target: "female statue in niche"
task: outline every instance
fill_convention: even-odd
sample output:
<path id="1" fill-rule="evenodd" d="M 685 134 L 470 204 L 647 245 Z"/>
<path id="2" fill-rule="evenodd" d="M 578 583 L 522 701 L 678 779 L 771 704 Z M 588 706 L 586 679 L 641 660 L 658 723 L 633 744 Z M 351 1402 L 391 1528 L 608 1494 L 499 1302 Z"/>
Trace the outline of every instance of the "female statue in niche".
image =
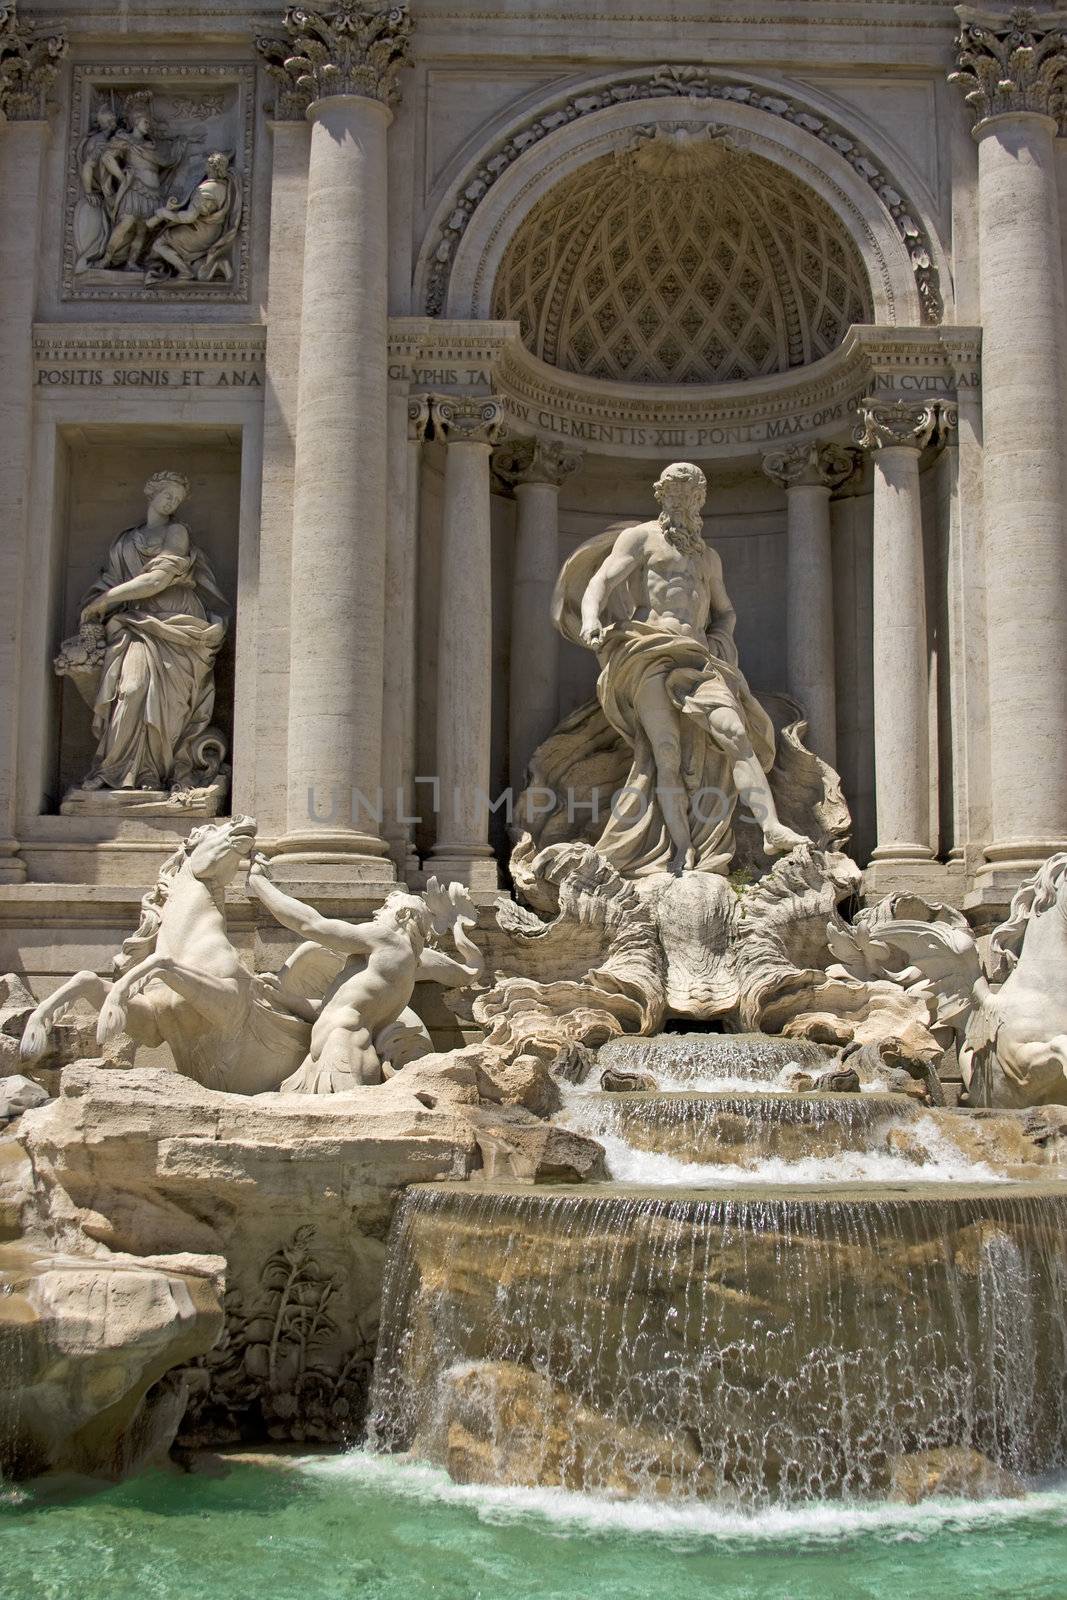
<path id="1" fill-rule="evenodd" d="M 144 485 L 149 507 L 144 524 L 124 531 L 113 543 L 105 569 L 82 603 L 80 640 L 65 644 L 56 663 L 57 671 L 71 675 L 92 706 L 97 747 L 93 765 L 81 788 L 90 790 L 168 790 L 177 799 L 214 781 L 226 750 L 220 734 L 211 725 L 214 702 L 214 662 L 226 634 L 229 607 L 202 552 L 190 540 L 187 526 L 173 519 L 189 492 L 188 481 L 181 473 L 160 471 Z"/>

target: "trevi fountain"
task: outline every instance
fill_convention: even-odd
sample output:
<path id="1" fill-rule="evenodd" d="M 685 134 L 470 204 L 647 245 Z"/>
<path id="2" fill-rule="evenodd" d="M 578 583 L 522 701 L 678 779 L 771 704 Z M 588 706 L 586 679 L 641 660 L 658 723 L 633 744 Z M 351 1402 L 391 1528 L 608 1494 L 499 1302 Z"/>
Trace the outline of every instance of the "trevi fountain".
<path id="1" fill-rule="evenodd" d="M 420 1600 L 1051 1597 L 1067 1594 L 1067 198 L 1067 15 L 1048 5 L 985 9 L 933 0 L 677 0 L 642 12 L 628 0 L 270 4 L 0 0 L 0 1568 L 6 1598 Z"/>

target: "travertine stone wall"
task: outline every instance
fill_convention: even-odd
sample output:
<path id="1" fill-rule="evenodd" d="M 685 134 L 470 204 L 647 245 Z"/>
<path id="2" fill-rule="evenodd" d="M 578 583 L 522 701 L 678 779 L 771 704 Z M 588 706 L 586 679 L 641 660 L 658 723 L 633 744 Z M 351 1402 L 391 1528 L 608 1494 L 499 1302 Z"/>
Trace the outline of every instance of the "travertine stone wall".
<path id="1" fill-rule="evenodd" d="M 762 475 L 763 458 L 798 441 L 850 449 L 863 398 L 953 406 L 956 425 L 924 448 L 917 464 L 925 634 L 907 654 L 913 739 L 929 770 L 915 804 L 927 817 L 931 856 L 920 877 L 881 881 L 987 907 L 1011 894 L 1014 846 L 1067 837 L 1054 685 L 1036 658 L 1041 750 L 1026 735 L 1027 670 L 1014 670 L 1010 719 L 998 662 L 1019 662 L 1026 573 L 1060 570 L 1048 541 L 1004 587 L 1007 511 L 1040 491 L 1046 530 L 1058 528 L 1052 491 L 1013 483 L 1013 439 L 1051 459 L 1058 422 L 1040 398 L 1062 391 L 1038 305 L 1024 318 L 1029 353 L 1011 380 L 1023 409 L 981 396 L 983 320 L 997 314 L 993 362 L 1010 363 L 1018 262 L 983 197 L 1010 142 L 971 136 L 975 113 L 947 77 L 957 64 L 955 8 L 938 0 L 870 0 L 851 8 L 817 0 L 769 0 L 757 10 L 677 0 L 664 9 L 597 0 L 474 7 L 463 0 L 411 0 L 415 26 L 383 88 L 346 57 L 344 85 L 318 83 L 320 153 L 343 192 L 311 239 L 314 283 L 306 273 L 311 130 L 300 95 L 256 39 L 284 35 L 284 7 L 188 0 L 183 7 L 113 9 L 100 0 L 19 0 L 21 38 L 63 33 L 49 83 L 32 105 L 0 99 L 0 170 L 18 174 L 0 193 L 0 407 L 8 449 L 0 470 L 0 693 L 0 913 L 9 964 L 55 973 L 76 958 L 92 891 L 139 892 L 178 826 L 59 817 L 56 804 L 87 753 L 84 709 L 51 678 L 50 659 L 106 541 L 136 518 L 144 468 L 177 467 L 194 480 L 186 512 L 236 611 L 219 672 L 219 711 L 231 737 L 232 807 L 257 813 L 268 849 L 289 838 L 290 876 L 324 880 L 298 815 L 309 762 L 341 785 L 437 775 L 441 761 L 441 637 L 442 559 L 471 556 L 448 521 L 445 440 L 429 426 L 405 481 L 418 484 L 413 662 L 408 621 L 395 636 L 382 583 L 398 581 L 398 441 L 388 476 L 387 384 L 396 434 L 405 401 L 501 400 L 500 438 L 535 438 L 583 458 L 558 491 L 558 560 L 610 521 L 648 516 L 652 478 L 672 458 L 697 459 L 709 476 L 708 536 L 722 554 L 743 665 L 755 689 L 780 692 L 806 651 L 787 592 L 787 489 Z M 776 320 L 765 376 L 743 383 L 629 384 L 555 369 L 527 354 L 493 276 L 514 235 L 603 166 L 613 178 L 658 162 L 665 159 L 731 165 L 783 173 L 781 193 L 817 195 L 819 293 L 832 289 L 833 218 L 850 281 L 866 274 L 873 328 L 817 332 L 800 280 L 758 313 Z M 69 257 L 80 150 L 97 110 L 154 94 L 167 192 L 184 199 L 223 131 L 242 187 L 230 279 L 168 286 L 80 281 Z M 829 501 L 835 739 L 860 862 L 884 842 L 894 754 L 876 730 L 875 466 L 867 459 Z M 516 583 L 524 584 L 514 483 L 493 482 L 479 537 L 477 647 L 489 689 L 462 691 L 482 720 L 468 741 L 496 793 L 514 778 L 528 735 L 512 725 Z M 423 785 L 414 808 L 424 819 L 334 841 L 332 871 L 355 853 L 368 883 L 422 870 L 440 835 Z M 1041 243 L 1041 297 L 1062 308 L 1067 145 L 1042 124 L 1042 221 L 1025 205 L 1018 226 Z M 594 692 L 593 658 L 554 638 L 544 616 L 533 704 L 557 662 L 560 716 Z M 52 955 L 29 933 L 37 884 L 54 897 Z M 602 310 L 571 270 L 572 326 Z M 1029 802 L 1013 790 L 1021 750 L 1037 751 Z M 482 839 L 459 840 L 477 861 L 482 844 L 506 847 L 500 817 Z M 644 240 L 647 292 L 671 291 Z M 793 273 L 755 223 L 751 250 Z M 831 349 L 814 367 L 791 360 L 807 336 L 806 354 Z M 1044 632 L 1059 651 L 1062 628 L 1042 612 Z M 756 308 L 739 344 L 759 343 Z M 405 659 L 389 699 L 394 646 Z"/>

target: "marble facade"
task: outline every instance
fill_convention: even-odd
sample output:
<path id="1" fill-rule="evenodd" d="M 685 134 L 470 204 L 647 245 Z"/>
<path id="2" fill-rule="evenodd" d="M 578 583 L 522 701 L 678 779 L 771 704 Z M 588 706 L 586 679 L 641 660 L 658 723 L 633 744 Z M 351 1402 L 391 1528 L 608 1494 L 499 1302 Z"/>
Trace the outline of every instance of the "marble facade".
<path id="1" fill-rule="evenodd" d="M 459 881 L 485 906 L 504 882 L 507 788 L 519 794 L 533 750 L 594 690 L 595 662 L 553 628 L 550 599 L 561 565 L 590 535 L 655 516 L 650 484 L 672 460 L 695 461 L 709 482 L 705 533 L 722 558 L 744 670 L 755 692 L 790 696 L 808 721 L 807 746 L 840 772 L 869 899 L 900 889 L 956 905 L 987 928 L 1045 859 L 1067 848 L 1067 516 L 1062 123 L 1067 37 L 1050 7 L 981 10 L 926 0 L 867 0 L 851 18 L 817 0 L 772 0 L 759 11 L 674 0 L 669 17 L 583 0 L 558 13 L 524 0 L 487 14 L 439 0 L 391 6 L 332 0 L 317 11 L 194 1 L 117 18 L 100 0 L 0 5 L 0 705 L 0 970 L 22 970 L 42 997 L 76 969 L 101 969 L 160 867 L 198 822 L 195 814 L 61 807 L 92 751 L 86 708 L 51 665 L 118 530 L 143 518 L 142 485 L 160 471 L 189 480 L 188 523 L 233 611 L 215 666 L 215 710 L 232 774 L 223 812 L 253 815 L 276 882 L 330 916 L 369 917 L 396 882 Z M 233 938 L 260 967 L 275 933 L 243 890 L 231 903 Z"/>

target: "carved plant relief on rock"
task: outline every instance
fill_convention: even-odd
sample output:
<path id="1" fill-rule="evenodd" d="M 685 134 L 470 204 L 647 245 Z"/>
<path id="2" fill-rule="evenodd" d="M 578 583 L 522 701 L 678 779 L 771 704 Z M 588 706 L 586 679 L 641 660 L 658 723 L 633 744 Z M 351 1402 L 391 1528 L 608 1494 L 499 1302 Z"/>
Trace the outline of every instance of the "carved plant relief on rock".
<path id="1" fill-rule="evenodd" d="M 103 70 L 79 69 L 75 81 L 65 288 L 77 298 L 152 298 L 161 293 L 188 299 L 198 291 L 231 299 L 243 288 L 246 208 L 243 179 L 251 164 L 250 85 L 244 68 L 234 73 L 245 80 L 178 93 L 165 81 L 150 86 L 109 83 Z M 217 76 L 219 69 L 203 69 L 201 74 Z"/>

